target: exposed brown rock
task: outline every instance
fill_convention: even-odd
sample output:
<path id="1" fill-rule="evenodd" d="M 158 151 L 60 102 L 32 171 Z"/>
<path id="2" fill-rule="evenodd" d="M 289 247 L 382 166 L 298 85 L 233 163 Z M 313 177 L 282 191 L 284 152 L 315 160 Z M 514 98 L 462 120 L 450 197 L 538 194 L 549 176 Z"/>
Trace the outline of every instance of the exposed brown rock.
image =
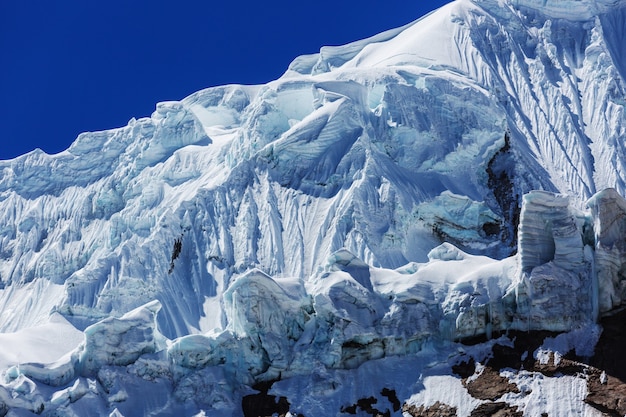
<path id="1" fill-rule="evenodd" d="M 558 374 L 563 375 L 568 375 L 573 376 L 585 373 L 587 366 L 577 361 L 571 360 L 566 358 L 562 358 L 558 361 L 555 360 L 555 356 L 553 352 L 551 352 L 550 357 L 547 363 L 543 364 L 538 361 L 534 361 L 534 364 L 531 370 L 538 372 L 548 377 L 552 377 Z"/>
<path id="2" fill-rule="evenodd" d="M 546 338 L 556 336 L 548 332 L 516 332 L 509 335 L 514 341 L 514 346 L 494 345 L 492 358 L 488 361 L 482 374 L 473 381 L 465 384 L 474 398 L 495 400 L 506 391 L 506 385 L 510 384 L 506 378 L 500 377 L 499 372 L 501 368 L 523 369 L 550 377 L 557 375 L 576 375 L 587 379 L 588 394 L 585 401 L 592 406 L 610 416 L 626 416 L 626 363 L 622 354 L 626 349 L 626 310 L 613 316 L 603 318 L 601 322 L 604 331 L 596 347 L 595 355 L 591 358 L 578 358 L 571 354 L 556 361 L 552 352 L 546 364 L 534 359 L 533 354 Z M 456 369 L 459 374 L 466 373 L 471 367 L 471 362 Z M 486 413 L 481 415 L 498 415 Z"/>
<path id="3" fill-rule="evenodd" d="M 551 353 L 547 362 L 543 363 L 534 358 L 534 354 L 547 337 L 555 337 L 558 333 L 542 331 L 521 332 L 517 331 L 507 332 L 512 344 L 495 344 L 480 374 L 476 376 L 476 360 L 483 362 L 484 358 L 467 358 L 451 367 L 453 372 L 459 376 L 471 396 L 477 399 L 489 401 L 481 404 L 472 411 L 471 417 L 495 416 L 500 417 L 520 417 L 524 414 L 515 407 L 497 400 L 507 393 L 520 393 L 519 387 L 500 375 L 501 370 L 505 368 L 539 373 L 548 377 L 563 375 L 577 376 L 587 380 L 588 395 L 584 401 L 608 416 L 626 416 L 626 361 L 623 356 L 626 349 L 626 310 L 609 317 L 605 317 L 601 321 L 604 331 L 596 347 L 594 356 L 590 358 L 577 357 L 571 352 L 556 360 L 555 354 Z M 404 404 L 402 412 L 413 417 L 455 416 L 457 411 L 455 407 L 438 402 L 429 407 Z"/>
<path id="4" fill-rule="evenodd" d="M 587 403 L 606 414 L 613 416 L 622 416 L 626 415 L 626 384 L 617 378 L 610 376 L 595 368 L 590 368 L 587 380 L 587 384 L 588 394 L 585 400 Z"/>
<path id="5" fill-rule="evenodd" d="M 523 417 L 523 412 L 518 411 L 517 407 L 510 406 L 510 405 L 504 402 L 490 402 L 486 403 L 483 403 L 478 406 L 471 412 L 470 417 Z"/>
<path id="6" fill-rule="evenodd" d="M 438 402 L 438 401 L 429 407 L 410 405 L 406 403 L 402 406 L 402 411 L 412 417 L 457 417 L 457 408 Z"/>
<path id="7" fill-rule="evenodd" d="M 506 378 L 500 375 L 499 371 L 488 366 L 487 365 L 479 376 L 470 380 L 468 379 L 463 380 L 463 382 L 471 396 L 478 399 L 485 400 L 494 400 L 499 398 L 506 393 L 519 393 L 520 391 L 518 387 Z"/>

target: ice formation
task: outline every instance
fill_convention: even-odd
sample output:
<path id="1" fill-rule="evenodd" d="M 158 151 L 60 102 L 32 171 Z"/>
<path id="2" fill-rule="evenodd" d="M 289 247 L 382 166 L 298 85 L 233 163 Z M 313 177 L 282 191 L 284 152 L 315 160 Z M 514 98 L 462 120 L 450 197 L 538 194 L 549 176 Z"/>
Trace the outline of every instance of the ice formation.
<path id="1" fill-rule="evenodd" d="M 40 348 L 26 348 L 23 357 L 0 351 L 0 416 L 15 408 L 50 415 L 131 415 L 181 414 L 240 415 L 256 390 L 292 401 L 292 410 L 309 415 L 336 415 L 347 398 L 374 395 L 398 414 L 387 387 L 393 378 L 400 378 L 395 395 L 403 401 L 431 395 L 415 393 L 442 377 L 431 372 L 457 349 L 456 341 L 514 330 L 581 331 L 626 303 L 625 180 L 624 122 L 626 57 L 623 49 L 625 1 L 533 1 L 457 0 L 413 23 L 349 45 L 323 48 L 319 54 L 297 57 L 282 77 L 263 86 L 230 85 L 202 90 L 178 102 L 160 103 L 152 115 L 111 131 L 81 134 L 68 150 L 52 156 L 39 151 L 0 163 L 0 339 L 7 346 L 28 346 L 38 339 L 25 336 L 30 329 L 53 329 L 69 336 L 51 343 L 51 355 L 37 359 Z M 551 399 L 550 411 L 566 405 L 565 399 Z M 420 370 L 413 376 L 397 376 L 408 367 Z M 371 386 L 352 385 L 350 379 L 370 380 Z M 460 411 L 472 408 L 459 393 Z M 528 397 L 510 400 L 531 408 Z"/>
<path id="2" fill-rule="evenodd" d="M 594 228 L 596 232 L 595 247 L 595 267 L 598 281 L 599 305 L 600 311 L 608 312 L 624 303 L 626 286 L 624 273 L 626 265 L 626 260 L 624 256 L 624 240 L 626 224 L 624 220 L 626 213 L 626 206 L 624 199 L 613 189 L 608 189 L 597 194 L 587 203 L 593 214 Z"/>

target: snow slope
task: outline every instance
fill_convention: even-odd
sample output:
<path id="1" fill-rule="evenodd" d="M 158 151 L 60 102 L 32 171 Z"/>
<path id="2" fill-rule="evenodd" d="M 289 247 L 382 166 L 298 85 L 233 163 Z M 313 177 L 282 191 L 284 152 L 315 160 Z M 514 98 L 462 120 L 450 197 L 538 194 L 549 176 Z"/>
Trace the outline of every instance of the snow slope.
<path id="1" fill-rule="evenodd" d="M 601 315 L 621 306 L 626 298 L 622 269 L 626 263 L 622 227 L 626 191 L 624 135 L 626 52 L 623 45 L 626 10 L 625 1 L 458 0 L 408 25 L 348 45 L 322 48 L 319 54 L 297 57 L 282 77 L 263 86 L 229 85 L 202 90 L 178 102 L 160 103 L 150 118 L 133 119 L 121 129 L 81 134 L 68 150 L 52 156 L 39 151 L 0 163 L 0 329 L 8 344 L 31 344 L 26 334 L 58 324 L 59 313 L 88 339 L 78 348 L 77 330 L 63 326 L 69 337 L 53 351 L 70 355 L 53 366 L 52 353 L 35 360 L 39 347 L 19 358 L 12 352 L 0 353 L 0 362 L 39 362 L 24 371 L 7 371 L 9 390 L 20 393 L 17 381 L 32 378 L 68 386 L 50 393 L 33 382 L 26 400 L 11 404 L 36 411 L 41 404 L 67 413 L 84 411 L 72 395 L 98 400 L 97 413 L 190 412 L 201 409 L 234 414 L 254 383 L 291 377 L 296 391 L 302 375 L 320 375 L 313 388 L 323 398 L 332 397 L 334 383 L 373 361 L 412 361 L 433 342 L 442 343 L 509 329 L 568 331 L 591 325 Z M 111 326 L 112 335 L 129 333 L 119 322 L 134 310 L 149 323 L 130 335 L 138 353 L 118 364 L 115 351 L 90 342 L 95 326 Z M 130 399 L 147 384 L 159 395 L 142 405 Z M 113 382 L 121 366 L 134 370 L 121 383 Z M 210 387 L 216 398 L 199 398 Z M 98 358 L 95 365 L 85 365 L 87 358 Z"/>

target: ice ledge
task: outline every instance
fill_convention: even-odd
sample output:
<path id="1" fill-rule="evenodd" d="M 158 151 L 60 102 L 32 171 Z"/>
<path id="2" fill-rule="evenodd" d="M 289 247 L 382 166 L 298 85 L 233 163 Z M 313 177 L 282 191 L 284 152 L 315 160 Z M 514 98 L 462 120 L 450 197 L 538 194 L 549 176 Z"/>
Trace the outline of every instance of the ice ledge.
<path id="1" fill-rule="evenodd" d="M 571 312 L 564 317 L 579 317 L 570 323 L 570 327 L 584 319 L 595 321 L 599 315 L 607 314 L 626 303 L 626 213 L 626 200 L 613 189 L 605 189 L 592 196 L 587 202 L 588 212 L 581 212 L 570 205 L 568 196 L 536 191 L 524 196 L 519 228 L 519 261 L 521 272 L 521 283 L 518 289 L 518 299 L 526 297 L 528 305 L 521 301 L 520 307 L 535 318 L 528 323 L 534 323 L 534 328 L 541 329 L 543 325 L 554 331 L 551 323 L 564 313 L 563 308 Z M 553 310 L 554 319 L 546 319 L 546 313 Z M 555 305 L 560 305 L 561 309 L 555 310 Z"/>

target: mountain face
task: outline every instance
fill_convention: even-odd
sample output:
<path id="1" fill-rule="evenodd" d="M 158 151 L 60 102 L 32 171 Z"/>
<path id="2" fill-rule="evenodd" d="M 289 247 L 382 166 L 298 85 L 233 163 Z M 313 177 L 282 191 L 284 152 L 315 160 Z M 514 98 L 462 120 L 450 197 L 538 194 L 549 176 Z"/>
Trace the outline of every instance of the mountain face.
<path id="1" fill-rule="evenodd" d="M 230 85 L 202 90 L 178 102 L 160 103 L 150 118 L 132 119 L 125 128 L 81 134 L 68 150 L 52 156 L 39 151 L 0 163 L 0 332 L 0 338 L 13 352 L 0 352 L 0 416 L 19 409 L 45 415 L 352 415 L 543 415 L 601 415 L 597 409 L 625 414 L 624 406 L 602 392 L 626 392 L 619 379 L 603 370 L 607 362 L 594 357 L 594 346 L 605 343 L 598 322 L 626 304 L 626 172 L 626 118 L 626 2 L 619 0 L 544 1 L 524 0 L 458 0 L 408 25 L 340 47 L 323 47 L 318 54 L 297 57 L 280 79 L 261 86 Z"/>

